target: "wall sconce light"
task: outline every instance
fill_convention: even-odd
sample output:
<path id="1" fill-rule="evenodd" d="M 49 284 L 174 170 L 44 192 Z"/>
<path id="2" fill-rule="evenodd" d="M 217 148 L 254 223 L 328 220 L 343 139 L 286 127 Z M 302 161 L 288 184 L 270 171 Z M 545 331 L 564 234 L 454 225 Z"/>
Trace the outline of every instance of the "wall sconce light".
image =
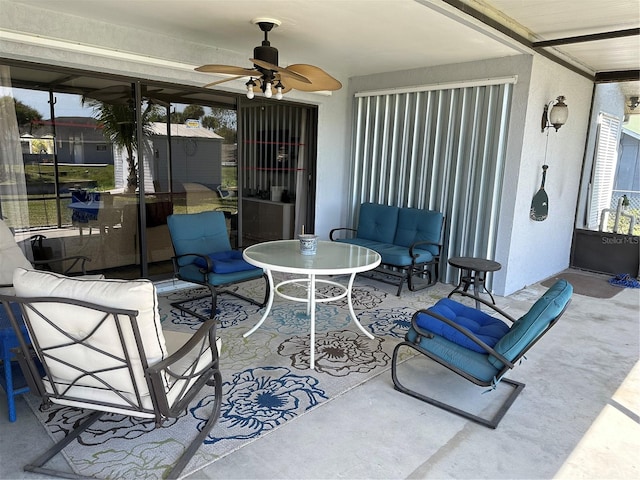
<path id="1" fill-rule="evenodd" d="M 544 106 L 541 125 L 542 129 L 540 130 L 543 132 L 548 128 L 553 126 L 557 132 L 562 125 L 566 123 L 568 116 L 568 106 L 564 103 L 565 97 L 563 96 L 558 96 L 556 100 L 550 102 Z M 551 109 L 549 110 L 550 105 Z"/>
<path id="2" fill-rule="evenodd" d="M 628 106 L 629 110 L 635 110 L 640 104 L 640 100 L 638 96 L 633 96 L 629 98 L 629 102 Z"/>

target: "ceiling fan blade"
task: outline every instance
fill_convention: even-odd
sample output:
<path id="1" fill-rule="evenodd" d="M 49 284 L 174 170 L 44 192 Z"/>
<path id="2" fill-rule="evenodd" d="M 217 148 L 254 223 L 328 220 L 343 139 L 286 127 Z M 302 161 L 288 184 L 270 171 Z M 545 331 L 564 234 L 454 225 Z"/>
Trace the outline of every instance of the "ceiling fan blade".
<path id="1" fill-rule="evenodd" d="M 307 78 L 312 83 L 298 82 L 294 76 L 287 75 L 286 80 L 286 85 L 298 90 L 305 91 L 332 91 L 341 89 L 343 84 L 320 68 L 316 66 L 305 64 L 294 64 L 287 67 L 286 71 L 301 75 Z"/>
<path id="2" fill-rule="evenodd" d="M 246 76 L 242 75 L 244 76 L 236 76 L 224 79 L 209 83 L 203 86 L 203 88 L 207 88 L 215 85 L 231 81 L 246 77 Z"/>
<path id="3" fill-rule="evenodd" d="M 226 65 L 221 65 L 211 64 L 209 65 L 205 65 L 195 68 L 196 71 L 208 73 L 214 73 L 227 74 L 239 76 L 256 76 L 260 73 L 253 69 L 248 69 L 241 67 L 232 66 Z"/>
<path id="4" fill-rule="evenodd" d="M 262 68 L 276 72 L 280 73 L 288 78 L 294 78 L 297 82 L 310 84 L 311 82 L 304 76 L 296 72 L 289 71 L 288 68 L 284 68 L 261 60 L 255 59 L 250 59 L 254 64 Z"/>

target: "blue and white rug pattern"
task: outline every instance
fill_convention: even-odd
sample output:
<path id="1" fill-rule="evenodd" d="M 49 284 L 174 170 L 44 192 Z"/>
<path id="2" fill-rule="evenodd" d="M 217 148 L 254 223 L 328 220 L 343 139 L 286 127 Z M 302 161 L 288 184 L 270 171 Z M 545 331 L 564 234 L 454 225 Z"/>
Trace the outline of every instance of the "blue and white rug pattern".
<path id="1" fill-rule="evenodd" d="M 423 308 L 435 292 L 409 293 L 397 298 L 393 287 L 381 287 L 375 282 L 357 280 L 353 290 L 353 305 L 361 324 L 375 336 L 369 340 L 352 322 L 346 300 L 319 304 L 316 309 L 315 370 L 309 370 L 310 336 L 306 305 L 276 297 L 272 311 L 258 330 L 246 338 L 242 337 L 261 317 L 264 310 L 228 295 L 218 297 L 219 335 L 222 339 L 221 366 L 223 381 L 223 400 L 220 419 L 183 473 L 187 475 L 240 448 L 247 443 L 275 429 L 389 369 L 393 348 L 404 336 L 417 305 Z M 119 415 L 108 415 L 65 449 L 65 455 L 75 472 L 82 475 L 115 478 L 161 478 L 209 416 L 213 399 L 213 388 L 205 387 L 183 416 L 169 420 L 158 429 L 152 421 Z M 165 329 L 189 332 L 197 330 L 201 324 L 200 320 L 171 306 L 171 302 L 201 296 L 206 290 L 190 289 L 159 296 L 160 314 Z M 57 438 L 71 430 L 89 412 L 57 407 L 42 412 L 31 398 L 32 407 L 52 437 Z M 242 293 L 255 299 L 263 295 L 263 282 L 255 281 L 241 284 Z M 207 316 L 210 312 L 210 300 L 201 298 L 190 303 L 190 307 Z M 328 286 L 320 294 L 333 295 L 335 287 Z"/>

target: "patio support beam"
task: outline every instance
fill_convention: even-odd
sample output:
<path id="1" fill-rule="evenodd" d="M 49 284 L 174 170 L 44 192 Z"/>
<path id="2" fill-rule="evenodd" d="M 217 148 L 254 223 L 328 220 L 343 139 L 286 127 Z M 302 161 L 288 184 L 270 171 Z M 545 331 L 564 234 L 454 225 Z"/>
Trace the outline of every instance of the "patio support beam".
<path id="1" fill-rule="evenodd" d="M 564 45 L 612 39 L 630 36 L 636 36 L 640 35 L 640 28 L 635 28 L 631 29 L 621 30 L 616 31 L 606 32 L 576 36 L 556 39 L 536 42 L 533 42 L 532 46 L 535 49 L 560 45 Z"/>
<path id="2" fill-rule="evenodd" d="M 543 56 L 568 69 L 594 82 L 594 74 L 579 67 L 569 62 L 546 50 L 534 48 L 534 43 L 527 38 L 523 36 L 494 19 L 460 0 L 443 0 L 443 2 L 455 8 L 490 27 L 517 41 L 526 47 L 531 49 Z"/>

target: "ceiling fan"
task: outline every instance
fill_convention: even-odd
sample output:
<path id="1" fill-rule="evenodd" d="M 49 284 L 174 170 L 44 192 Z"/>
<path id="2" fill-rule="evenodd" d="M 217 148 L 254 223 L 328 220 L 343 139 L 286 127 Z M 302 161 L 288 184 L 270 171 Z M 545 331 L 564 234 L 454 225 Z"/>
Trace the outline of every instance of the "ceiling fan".
<path id="1" fill-rule="evenodd" d="M 255 95 L 254 91 L 255 87 L 259 87 L 267 98 L 271 98 L 275 94 L 276 99 L 281 99 L 283 94 L 293 89 L 309 92 L 338 90 L 342 87 L 341 83 L 319 67 L 306 64 L 295 64 L 284 67 L 278 66 L 278 50 L 270 45 L 268 34 L 273 28 L 282 24 L 279 20 L 268 18 L 255 18 L 252 23 L 257 24 L 264 33 L 264 39 L 260 46 L 254 47 L 254 54 L 250 61 L 254 64 L 253 68 L 247 68 L 225 65 L 210 64 L 201 66 L 194 70 L 202 72 L 232 75 L 233 77 L 209 83 L 205 87 L 211 86 L 249 76 L 247 83 L 247 97 L 251 99 Z"/>

